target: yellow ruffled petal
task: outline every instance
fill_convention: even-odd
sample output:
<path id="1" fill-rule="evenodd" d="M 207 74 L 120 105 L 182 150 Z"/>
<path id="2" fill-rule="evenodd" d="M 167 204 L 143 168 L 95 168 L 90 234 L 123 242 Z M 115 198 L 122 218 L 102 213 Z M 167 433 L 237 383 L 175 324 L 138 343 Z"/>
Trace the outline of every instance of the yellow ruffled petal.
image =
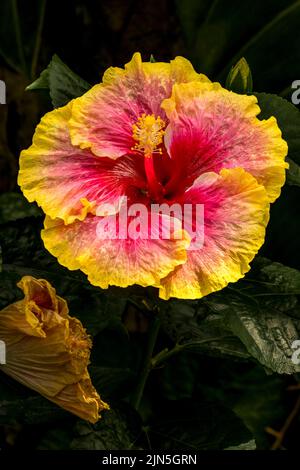
<path id="1" fill-rule="evenodd" d="M 63 408 L 85 420 L 95 424 L 99 419 L 99 410 L 108 410 L 110 409 L 109 405 L 101 400 L 95 389 L 91 384 L 90 378 L 88 376 L 81 379 L 79 383 L 68 385 L 54 397 L 47 397 L 52 401 Z"/>
<path id="2" fill-rule="evenodd" d="M 203 174 L 185 194 L 186 203 L 204 204 L 204 225 L 198 228 L 204 231 L 204 243 L 199 247 L 189 250 L 187 262 L 175 270 L 161 281 L 160 297 L 167 300 L 171 297 L 186 299 L 197 299 L 224 288 L 228 283 L 238 281 L 250 268 L 250 263 L 264 242 L 265 231 L 269 218 L 269 204 L 265 188 L 257 183 L 254 177 L 240 168 L 221 170 L 220 174 L 212 173 Z"/>
<path id="3" fill-rule="evenodd" d="M 89 152 L 85 152 L 72 146 L 69 135 L 68 124 L 71 114 L 73 102 L 69 102 L 66 106 L 54 110 L 44 116 L 36 129 L 31 147 L 21 152 L 18 182 L 23 193 L 29 202 L 36 201 L 46 214 L 53 218 L 61 218 L 66 224 L 70 224 L 77 220 L 84 220 L 88 213 L 95 213 L 97 203 L 110 202 L 111 196 L 118 198 L 118 191 L 114 194 L 107 182 L 109 166 L 97 158 Z M 106 182 L 106 187 L 101 183 L 104 177 Z M 99 189 L 102 185 L 103 190 Z"/>
<path id="4" fill-rule="evenodd" d="M 195 71 L 193 66 L 189 60 L 183 57 L 179 56 L 169 62 L 143 62 L 140 52 L 133 53 L 132 60 L 125 65 L 124 69 L 117 67 L 110 67 L 105 71 L 101 82 L 105 85 L 111 85 L 121 77 L 130 74 L 145 72 L 144 73 L 162 77 L 162 80 L 171 77 L 174 81 L 174 83 L 182 83 L 197 80 L 210 83 L 210 80 L 204 74 L 200 73 L 200 74 Z"/>
<path id="5" fill-rule="evenodd" d="M 102 217 L 89 216 L 83 222 L 79 222 L 66 226 L 60 220 L 53 221 L 46 217 L 45 228 L 42 232 L 42 238 L 47 250 L 58 258 L 59 262 L 71 270 L 80 269 L 85 273 L 92 284 L 106 289 L 111 285 L 125 287 L 135 284 L 145 286 L 159 285 L 160 279 L 164 277 L 186 261 L 186 250 L 190 242 L 188 234 L 183 230 L 180 222 L 174 219 L 174 230 L 170 234 L 170 239 L 151 238 L 150 230 L 158 234 L 160 229 L 169 225 L 171 219 L 166 216 L 160 216 L 156 226 L 152 224 L 142 229 L 141 237 L 137 239 L 127 238 L 119 238 L 118 233 L 113 233 L 104 240 L 99 234 L 99 226 L 103 221 Z M 110 216 L 105 221 L 109 223 Z M 112 215 L 110 222 L 114 222 Z"/>

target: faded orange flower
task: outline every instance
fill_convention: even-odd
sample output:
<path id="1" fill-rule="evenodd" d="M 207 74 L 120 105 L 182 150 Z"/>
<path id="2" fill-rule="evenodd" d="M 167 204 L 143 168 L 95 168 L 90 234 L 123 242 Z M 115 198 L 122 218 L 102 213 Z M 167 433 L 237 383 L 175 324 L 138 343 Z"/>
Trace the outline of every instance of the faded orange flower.
<path id="1" fill-rule="evenodd" d="M 30 276 L 24 276 L 17 285 L 24 293 L 24 299 L 8 306 L 0 312 L 0 339 L 6 344 L 6 364 L 0 366 L 2 371 L 24 385 L 38 392 L 46 398 L 83 419 L 95 423 L 100 417 L 99 412 L 104 409 L 109 409 L 108 405 L 102 401 L 92 384 L 87 368 L 92 344 L 89 336 L 79 320 L 70 316 L 66 301 L 57 295 L 55 290 L 47 281 L 42 279 L 38 280 Z"/>

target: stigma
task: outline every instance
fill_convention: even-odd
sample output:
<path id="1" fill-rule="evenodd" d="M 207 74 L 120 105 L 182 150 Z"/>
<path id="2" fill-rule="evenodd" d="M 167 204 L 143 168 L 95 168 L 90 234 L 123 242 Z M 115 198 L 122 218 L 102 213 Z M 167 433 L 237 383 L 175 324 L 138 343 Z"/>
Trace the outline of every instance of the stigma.
<path id="1" fill-rule="evenodd" d="M 146 158 L 151 158 L 153 153 L 162 153 L 162 150 L 158 147 L 162 144 L 164 132 L 165 124 L 164 120 L 159 117 L 157 117 L 153 114 L 150 115 L 143 113 L 132 127 L 133 135 L 132 133 L 133 138 L 136 142 L 135 146 L 131 149 L 143 153 Z"/>

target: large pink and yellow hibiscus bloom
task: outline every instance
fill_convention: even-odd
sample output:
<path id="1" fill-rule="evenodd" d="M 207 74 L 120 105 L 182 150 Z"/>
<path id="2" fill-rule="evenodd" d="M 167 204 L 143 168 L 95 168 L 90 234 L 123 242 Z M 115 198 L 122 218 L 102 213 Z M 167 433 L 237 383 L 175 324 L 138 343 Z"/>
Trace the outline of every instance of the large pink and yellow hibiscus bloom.
<path id="1" fill-rule="evenodd" d="M 104 288 L 113 285 L 124 287 L 134 284 L 159 287 L 160 298 L 199 298 L 238 280 L 250 269 L 249 264 L 263 243 L 269 216 L 269 206 L 279 195 L 285 180 L 287 145 L 274 117 L 267 120 L 257 119 L 260 109 L 254 96 L 239 95 L 224 89 L 201 74 L 196 73 L 188 60 L 178 57 L 169 63 L 144 63 L 137 52 L 124 68 L 110 68 L 105 72 L 102 83 L 95 86 L 85 94 L 66 105 L 45 115 L 36 130 L 32 146 L 21 153 L 19 181 L 22 191 L 29 201 L 36 201 L 47 215 L 42 236 L 45 246 L 68 269 L 80 269 L 87 274 L 91 283 Z M 191 231 L 187 230 L 173 212 L 163 214 L 155 220 L 156 227 L 150 225 L 140 238 L 111 237 L 104 240 L 97 236 L 98 223 L 112 214 L 99 213 L 96 209 L 108 203 L 114 206 L 117 214 L 123 197 L 131 204 L 140 203 L 150 209 L 151 204 L 203 205 L 204 209 L 204 243 L 196 249 L 190 249 L 196 235 L 194 220 L 190 225 Z M 164 226 L 169 224 L 173 227 L 168 238 L 161 236 Z M 149 232 L 159 234 L 152 238 Z"/>

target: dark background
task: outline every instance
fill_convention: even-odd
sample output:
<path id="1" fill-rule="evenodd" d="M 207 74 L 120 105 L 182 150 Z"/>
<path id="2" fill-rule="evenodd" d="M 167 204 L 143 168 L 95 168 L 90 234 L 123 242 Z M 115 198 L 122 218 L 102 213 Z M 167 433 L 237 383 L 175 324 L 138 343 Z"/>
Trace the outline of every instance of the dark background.
<path id="1" fill-rule="evenodd" d="M 72 69 L 91 84 L 99 82 L 105 69 L 111 65 L 120 66 L 129 61 L 134 52 L 141 51 L 144 60 L 149 60 L 151 53 L 157 61 L 168 61 L 180 54 L 190 59 L 197 70 L 224 84 L 228 71 L 243 55 L 252 69 L 254 91 L 265 91 L 278 94 L 290 100 L 290 84 L 300 77 L 300 2 L 285 0 L 182 0 L 123 1 L 119 0 L 73 0 L 26 1 L 0 0 L 0 78 L 7 84 L 7 105 L 0 105 L 0 194 L 18 190 L 16 183 L 19 151 L 30 144 L 35 127 L 42 115 L 52 107 L 47 93 L 25 92 L 25 87 L 34 80 L 47 65 L 55 52 Z M 203 359 L 190 354 L 183 354 L 166 368 L 157 382 L 150 382 L 149 389 L 158 390 L 170 405 L 170 414 L 178 412 L 171 400 L 199 400 L 199 395 L 221 398 L 229 404 L 234 404 L 248 416 L 248 426 L 254 428 L 262 448 L 269 448 L 274 440 L 263 431 L 266 426 L 280 427 L 294 404 L 295 398 L 285 388 L 291 383 L 284 377 L 266 376 L 262 367 L 237 363 L 229 359 Z M 300 187 L 290 186 L 284 188 L 281 198 L 274 204 L 266 242 L 260 254 L 300 270 L 300 235 Z M 27 438 L 15 424 L 8 430 L 4 428 L 7 443 L 7 432 L 12 434 L 10 443 L 26 446 L 37 430 L 28 425 Z M 122 349 L 124 340 L 106 332 L 100 346 L 109 350 L 117 348 L 121 356 L 127 354 Z M 298 416 L 289 432 L 285 445 L 289 448 L 299 447 L 300 424 Z M 43 424 L 39 431 L 46 436 L 41 447 L 52 448 L 55 440 L 51 434 L 57 432 L 59 425 Z M 162 445 L 157 435 L 152 438 L 157 445 Z M 137 339 L 134 348 L 138 349 L 141 340 Z M 60 438 L 62 442 L 68 430 L 66 429 Z M 31 447 L 38 446 L 36 436 Z"/>

